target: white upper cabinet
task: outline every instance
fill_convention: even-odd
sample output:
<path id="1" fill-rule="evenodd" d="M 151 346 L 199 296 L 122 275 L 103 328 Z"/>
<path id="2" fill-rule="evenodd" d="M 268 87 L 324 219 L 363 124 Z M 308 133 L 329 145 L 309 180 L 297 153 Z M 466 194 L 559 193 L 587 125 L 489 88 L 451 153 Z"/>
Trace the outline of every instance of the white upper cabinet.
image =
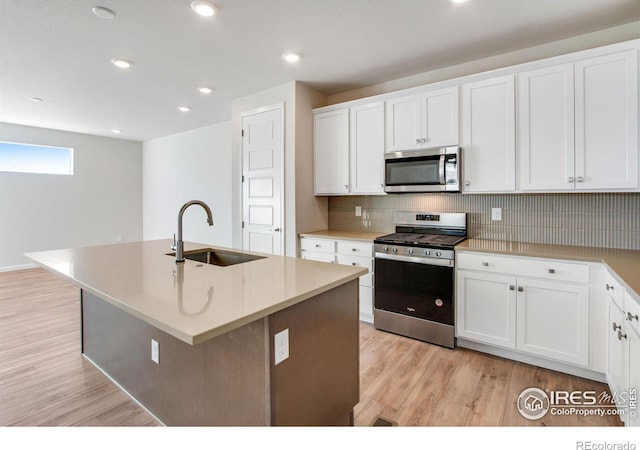
<path id="1" fill-rule="evenodd" d="M 377 194 L 384 193 L 384 102 L 378 102 L 350 108 L 350 192 L 356 194 Z"/>
<path id="2" fill-rule="evenodd" d="M 347 108 L 314 115 L 314 157 L 315 195 L 340 194 L 349 194 L 349 113 Z"/>
<path id="3" fill-rule="evenodd" d="M 556 66 L 520 73 L 518 79 L 519 184 L 522 191 L 546 191 L 634 189 L 638 188 L 638 112 L 637 97 L 638 75 L 636 51 L 627 51 L 579 61 L 575 63 Z"/>
<path id="4" fill-rule="evenodd" d="M 574 101 L 573 64 L 568 64 L 520 73 L 518 77 L 518 124 L 520 168 L 519 173 L 520 190 L 536 190 L 541 191 L 569 189 L 573 187 L 574 173 Z"/>
<path id="5" fill-rule="evenodd" d="M 579 61 L 575 65 L 576 103 L 576 128 L 575 132 L 576 154 L 575 172 L 577 189 L 588 190 L 623 189 L 638 189 L 638 50 L 632 50 Z"/>
<path id="6" fill-rule="evenodd" d="M 458 144 L 458 125 L 459 121 L 458 110 L 458 86 L 414 95 L 391 99 L 386 101 L 386 151 L 390 152 L 415 149 L 451 146 Z"/>
<path id="7" fill-rule="evenodd" d="M 464 192 L 515 192 L 515 107 L 514 76 L 510 75 L 462 85 L 462 140 L 464 171 Z"/>
<path id="8" fill-rule="evenodd" d="M 315 165 L 314 170 L 316 195 L 339 195 L 384 194 L 384 101 L 314 114 L 314 151 Z"/>

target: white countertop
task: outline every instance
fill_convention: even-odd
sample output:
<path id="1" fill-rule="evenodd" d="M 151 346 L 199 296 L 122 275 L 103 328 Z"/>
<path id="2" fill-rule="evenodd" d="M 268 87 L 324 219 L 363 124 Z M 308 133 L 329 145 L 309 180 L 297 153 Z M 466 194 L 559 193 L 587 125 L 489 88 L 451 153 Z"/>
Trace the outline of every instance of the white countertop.
<path id="1" fill-rule="evenodd" d="M 267 258 L 225 267 L 215 266 L 187 260 L 182 264 L 175 264 L 175 257 L 165 255 L 171 251 L 172 240 L 158 240 L 29 253 L 25 255 L 41 266 L 66 278 L 83 289 L 185 342 L 194 345 L 281 310 L 355 279 L 368 271 L 359 267 L 325 263 L 295 258 L 254 253 Z M 185 242 L 185 251 L 210 247 L 215 249 L 245 253 L 252 253 L 220 247 Z"/>

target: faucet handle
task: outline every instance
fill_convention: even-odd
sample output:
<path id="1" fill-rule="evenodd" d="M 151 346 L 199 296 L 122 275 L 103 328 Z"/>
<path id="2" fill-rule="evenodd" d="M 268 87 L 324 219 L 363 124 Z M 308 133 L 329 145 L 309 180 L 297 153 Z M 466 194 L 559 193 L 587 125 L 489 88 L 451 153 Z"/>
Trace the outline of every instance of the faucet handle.
<path id="1" fill-rule="evenodd" d="M 176 251 L 177 245 L 176 236 L 174 232 L 173 237 L 173 244 L 171 248 L 171 250 Z"/>

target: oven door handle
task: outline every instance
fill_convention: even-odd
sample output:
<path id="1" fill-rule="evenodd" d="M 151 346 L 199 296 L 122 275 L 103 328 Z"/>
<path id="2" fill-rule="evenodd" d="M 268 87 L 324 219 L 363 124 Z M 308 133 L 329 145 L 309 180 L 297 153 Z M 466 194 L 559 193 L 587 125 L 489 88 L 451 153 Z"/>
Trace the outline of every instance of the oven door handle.
<path id="1" fill-rule="evenodd" d="M 445 155 L 443 154 L 444 155 L 440 155 L 439 166 L 439 184 L 442 185 L 446 185 L 445 172 Z"/>
<path id="2" fill-rule="evenodd" d="M 454 260 L 423 257 L 408 256 L 402 255 L 397 255 L 375 252 L 375 259 L 380 259 L 396 261 L 401 262 L 409 262 L 427 265 L 441 266 L 446 267 L 454 267 Z"/>

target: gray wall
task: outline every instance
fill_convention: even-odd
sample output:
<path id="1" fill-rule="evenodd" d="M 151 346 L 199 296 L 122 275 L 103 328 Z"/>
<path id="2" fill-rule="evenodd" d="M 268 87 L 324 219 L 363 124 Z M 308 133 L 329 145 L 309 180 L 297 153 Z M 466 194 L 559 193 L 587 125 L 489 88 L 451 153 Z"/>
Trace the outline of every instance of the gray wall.
<path id="1" fill-rule="evenodd" d="M 0 173 L 0 270 L 16 269 L 31 264 L 22 254 L 27 252 L 113 243 L 121 236 L 123 241 L 137 241 L 142 239 L 142 143 L 138 142 L 4 123 L 0 123 L 0 140 L 21 143 L 69 147 L 74 148 L 74 172 L 73 176 L 14 173 Z"/>
<path id="2" fill-rule="evenodd" d="M 329 228 L 335 230 L 393 232 L 393 211 L 468 212 L 468 235 L 473 238 L 616 248 L 640 249 L 640 193 L 603 193 L 599 194 L 533 194 L 513 195 L 411 194 L 380 196 L 335 197 L 329 198 Z M 502 221 L 491 221 L 491 207 L 502 208 Z M 355 217 L 355 206 L 363 206 L 363 217 Z"/>
<path id="3" fill-rule="evenodd" d="M 147 141 L 143 145 L 143 192 L 144 208 L 143 235 L 145 240 L 172 238 L 173 234 L 177 232 L 177 215 L 184 202 L 195 199 L 202 200 L 210 206 L 214 220 L 214 227 L 207 226 L 205 213 L 200 207 L 192 206 L 185 212 L 183 220 L 184 240 L 212 245 L 231 246 L 232 240 L 231 151 L 231 121 L 224 122 Z"/>

